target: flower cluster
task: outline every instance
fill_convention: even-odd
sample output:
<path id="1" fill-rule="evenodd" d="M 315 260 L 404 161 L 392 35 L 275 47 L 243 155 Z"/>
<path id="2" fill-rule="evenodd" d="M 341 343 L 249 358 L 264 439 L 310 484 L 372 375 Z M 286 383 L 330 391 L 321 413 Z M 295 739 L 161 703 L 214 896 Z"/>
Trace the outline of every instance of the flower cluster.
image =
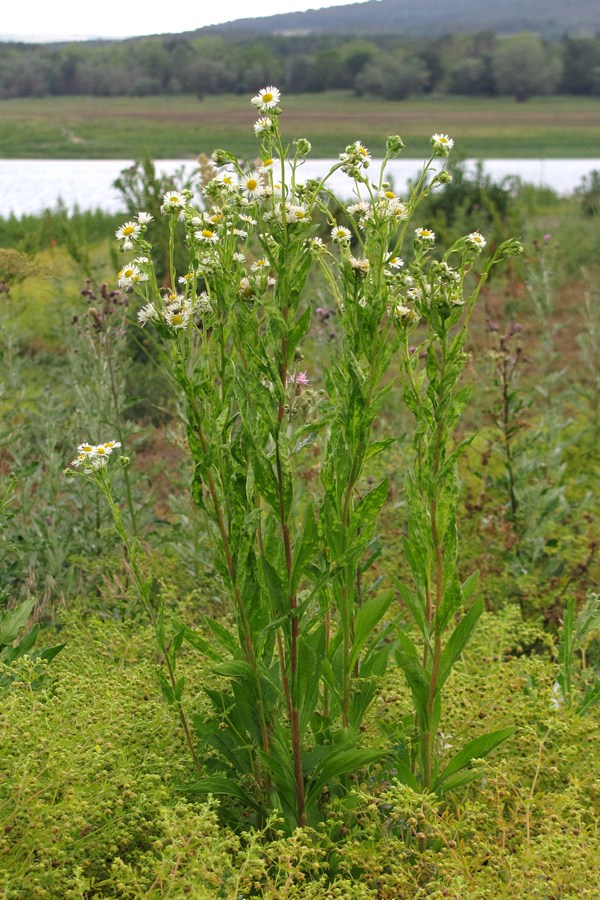
<path id="1" fill-rule="evenodd" d="M 109 441 L 102 444 L 94 445 L 90 443 L 82 443 L 77 446 L 77 455 L 70 465 L 86 474 L 102 469 L 107 465 L 109 458 L 113 452 L 121 446 L 121 443 L 117 441 Z"/>
<path id="2" fill-rule="evenodd" d="M 454 141 L 446 133 L 435 133 L 431 138 L 431 144 L 435 155 L 444 158 L 448 157 L 450 152 L 454 146 Z"/>
<path id="3" fill-rule="evenodd" d="M 372 160 L 369 152 L 365 146 L 358 140 L 352 144 L 347 146 L 344 152 L 339 155 L 342 171 L 354 178 L 361 178 L 361 170 L 366 170 L 369 166 Z"/>

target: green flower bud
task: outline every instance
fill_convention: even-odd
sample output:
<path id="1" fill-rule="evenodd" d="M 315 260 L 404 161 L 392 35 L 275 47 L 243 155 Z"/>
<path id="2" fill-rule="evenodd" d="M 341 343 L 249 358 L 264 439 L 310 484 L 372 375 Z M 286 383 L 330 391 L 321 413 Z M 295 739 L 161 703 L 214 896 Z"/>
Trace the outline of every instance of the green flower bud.
<path id="1" fill-rule="evenodd" d="M 294 141 L 294 146 L 295 146 L 297 155 L 303 157 L 307 156 L 311 152 L 312 148 L 311 144 L 306 138 L 300 138 Z"/>
<path id="2" fill-rule="evenodd" d="M 402 149 L 404 149 L 405 145 L 403 141 L 399 135 L 389 135 L 386 142 L 386 150 L 388 155 L 395 155 L 401 152 Z"/>

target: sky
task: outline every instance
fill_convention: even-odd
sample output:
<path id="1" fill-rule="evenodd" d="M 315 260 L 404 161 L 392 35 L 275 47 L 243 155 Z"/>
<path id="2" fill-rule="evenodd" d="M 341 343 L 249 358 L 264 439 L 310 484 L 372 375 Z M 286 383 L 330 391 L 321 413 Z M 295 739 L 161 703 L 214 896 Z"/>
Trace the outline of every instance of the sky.
<path id="1" fill-rule="evenodd" d="M 217 24 L 241 18 L 260 17 L 281 13 L 344 5 L 353 0 L 266 0 L 262 0 L 257 4 L 242 0 L 226 0 L 191 2 L 187 0 L 124 0 L 98 0 L 92 3 L 81 0 L 52 0 L 48 3 L 37 0 L 4 0 L 0 21 L 0 34 L 3 39 L 46 41 L 95 37 L 120 38 L 147 34 L 176 33 L 191 31 L 206 25 Z"/>

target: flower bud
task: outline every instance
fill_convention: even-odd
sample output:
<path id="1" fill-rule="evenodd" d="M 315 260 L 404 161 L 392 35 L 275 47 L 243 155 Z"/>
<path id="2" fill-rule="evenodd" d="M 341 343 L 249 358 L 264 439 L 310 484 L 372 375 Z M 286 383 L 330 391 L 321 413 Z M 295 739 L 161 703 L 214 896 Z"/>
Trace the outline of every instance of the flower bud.
<path id="1" fill-rule="evenodd" d="M 231 152 L 221 149 L 216 149 L 212 154 L 212 159 L 217 166 L 222 166 L 227 164 L 231 162 L 237 162 L 236 158 Z"/>
<path id="2" fill-rule="evenodd" d="M 394 155 L 400 153 L 402 149 L 404 149 L 405 145 L 403 141 L 399 135 L 389 135 L 386 142 L 386 150 L 388 155 Z"/>
<path id="3" fill-rule="evenodd" d="M 300 138 L 294 141 L 294 145 L 298 156 L 303 157 L 307 156 L 312 150 L 312 145 L 306 138 Z"/>

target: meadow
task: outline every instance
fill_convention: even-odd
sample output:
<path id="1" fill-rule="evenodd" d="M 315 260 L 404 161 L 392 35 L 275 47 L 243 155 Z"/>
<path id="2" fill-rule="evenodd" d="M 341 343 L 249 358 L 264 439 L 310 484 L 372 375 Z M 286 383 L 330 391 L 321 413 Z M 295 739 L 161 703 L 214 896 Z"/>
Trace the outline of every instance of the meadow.
<path id="1" fill-rule="evenodd" d="M 449 161 L 452 180 L 423 192 L 413 222 L 391 190 L 374 192 L 372 207 L 348 214 L 316 186 L 313 207 L 302 188 L 285 214 L 248 168 L 224 170 L 236 190 L 203 163 L 207 211 L 188 211 L 184 185 L 157 179 L 149 163 L 123 181 L 123 216 L 58 211 L 1 223 L 0 236 L 0 560 L 0 896 L 10 900 L 57 898 L 436 898 L 595 898 L 600 875 L 598 787 L 600 634 L 598 449 L 600 436 L 599 189 L 596 178 L 570 199 L 510 182 L 498 185 Z M 76 118 L 72 99 L 54 119 L 90 142 L 77 151 L 127 157 L 148 111 L 148 152 L 179 157 L 220 145 L 255 158 L 257 145 L 234 136 L 240 98 L 172 100 L 159 125 L 149 114 L 159 101 L 89 100 Z M 456 134 L 467 127 L 465 106 L 423 109 L 403 103 L 400 124 L 388 106 L 358 101 L 362 139 L 400 129 L 413 155 L 429 152 L 431 121 Z M 341 152 L 322 97 L 285 99 L 282 133 L 309 133 L 318 156 Z M 507 132 L 505 147 L 560 147 L 547 100 L 497 107 L 525 119 L 530 132 Z M 18 147 L 37 110 L 53 156 L 61 153 L 46 100 L 1 104 Z M 569 157 L 593 132 L 589 104 L 570 103 Z M 495 112 L 488 101 L 485 118 L 471 115 L 473 146 L 491 147 Z M 365 155 L 350 144 L 345 163 L 360 180 Z M 106 464 L 87 440 L 119 442 Z M 436 250 L 456 246 L 458 278 Z M 198 147 L 197 109 L 214 113 Z M 405 232 L 404 266 L 392 250 Z"/>
<path id="2" fill-rule="evenodd" d="M 287 100 L 284 134 L 290 138 L 302 135 L 311 140 L 315 157 L 336 157 L 340 148 L 360 137 L 368 146 L 379 143 L 383 134 L 399 132 L 405 140 L 410 139 L 411 153 L 416 157 L 426 154 L 432 122 L 454 135 L 461 152 L 467 157 L 498 158 L 523 157 L 536 158 L 597 157 L 600 143 L 600 114 L 596 99 L 572 97 L 536 97 L 520 104 L 509 98 L 427 97 L 388 102 L 371 97 L 357 97 L 349 92 L 327 92 L 323 94 L 292 95 Z M 249 130 L 244 96 L 206 96 L 201 100 L 192 95 L 166 97 L 53 97 L 0 100 L 0 158 L 142 158 L 145 154 L 157 159 L 194 158 L 201 152 L 210 154 L 215 147 L 225 147 L 243 158 L 251 158 L 257 147 Z"/>

